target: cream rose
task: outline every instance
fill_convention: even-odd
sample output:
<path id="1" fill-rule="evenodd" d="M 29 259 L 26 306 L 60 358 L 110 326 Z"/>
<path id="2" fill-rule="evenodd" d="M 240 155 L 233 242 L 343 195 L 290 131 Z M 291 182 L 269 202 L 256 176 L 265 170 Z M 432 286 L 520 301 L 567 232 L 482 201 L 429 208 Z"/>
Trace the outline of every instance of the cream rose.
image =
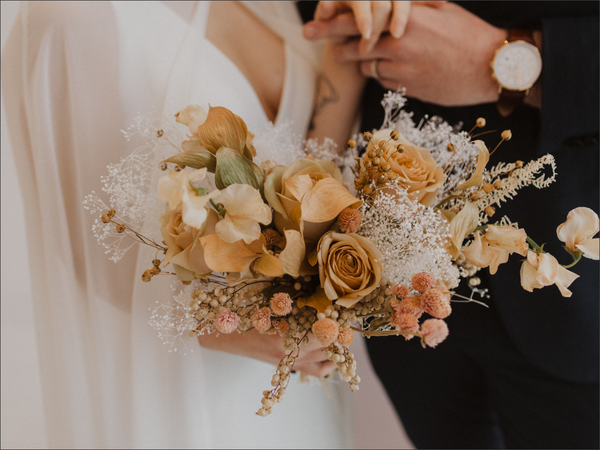
<path id="1" fill-rule="evenodd" d="M 264 187 L 265 197 L 274 210 L 274 222 L 279 231 L 291 228 L 299 229 L 300 219 L 304 224 L 303 234 L 306 240 L 316 242 L 330 227 L 335 221 L 339 213 L 348 206 L 358 206 L 361 202 L 344 187 L 341 172 L 334 163 L 327 161 L 318 161 L 307 159 L 300 159 L 288 166 L 274 166 L 266 178 Z"/>
<path id="2" fill-rule="evenodd" d="M 190 281 L 194 279 L 199 278 L 204 274 L 211 272 L 204 259 L 204 253 L 199 241 L 199 238 L 205 234 L 213 232 L 218 219 L 217 213 L 213 211 L 207 211 L 207 218 L 200 229 L 187 225 L 183 220 L 182 204 L 173 210 L 169 209 L 167 204 L 165 213 L 161 215 L 159 222 L 161 226 L 161 234 L 168 249 L 162 266 L 166 267 L 169 263 L 173 264 L 174 269 L 179 279 L 183 281 Z"/>
<path id="3" fill-rule="evenodd" d="M 378 145 L 381 140 L 385 141 L 384 152 L 384 159 L 392 165 L 390 170 L 398 176 L 397 180 L 406 187 L 411 197 L 426 206 L 431 205 L 435 199 L 445 180 L 445 176 L 442 168 L 437 166 L 435 161 L 427 148 L 414 146 L 401 135 L 399 140 L 390 139 L 391 129 L 385 129 L 375 132 L 367 148 L 367 152 L 374 148 L 372 144 Z M 404 146 L 402 152 L 397 151 L 397 147 L 401 142 Z"/>
<path id="4" fill-rule="evenodd" d="M 370 240 L 353 233 L 345 233 L 329 232 L 320 239 L 317 249 L 317 256 L 321 286 L 328 298 L 345 307 L 351 307 L 364 297 L 370 293 L 378 286 L 381 279 L 382 269 L 379 262 L 382 256 L 379 250 Z"/>

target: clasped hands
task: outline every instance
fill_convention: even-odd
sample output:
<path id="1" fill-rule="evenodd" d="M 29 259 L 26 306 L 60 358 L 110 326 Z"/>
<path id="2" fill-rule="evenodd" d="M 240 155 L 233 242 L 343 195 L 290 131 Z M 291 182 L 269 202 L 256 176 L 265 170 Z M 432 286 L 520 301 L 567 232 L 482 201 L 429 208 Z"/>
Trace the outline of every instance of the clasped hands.
<path id="1" fill-rule="evenodd" d="M 405 86 L 408 96 L 428 102 L 446 106 L 463 106 L 498 101 L 498 85 L 491 76 L 490 64 L 495 52 L 507 37 L 507 31 L 493 26 L 458 5 L 448 2 L 421 2 L 387 1 L 375 2 L 321 1 L 317 7 L 314 20 L 304 25 L 304 37 L 310 40 L 329 39 L 333 47 L 332 52 L 336 61 L 340 63 L 354 62 L 360 64 L 360 72 L 366 77 L 376 77 L 384 88 L 392 90 Z"/>

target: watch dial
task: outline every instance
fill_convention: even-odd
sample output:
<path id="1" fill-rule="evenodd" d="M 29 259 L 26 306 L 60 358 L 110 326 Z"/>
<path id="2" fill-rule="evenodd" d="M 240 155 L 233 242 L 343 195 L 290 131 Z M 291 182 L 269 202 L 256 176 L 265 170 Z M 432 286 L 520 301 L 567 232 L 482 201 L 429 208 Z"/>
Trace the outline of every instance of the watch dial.
<path id="1" fill-rule="evenodd" d="M 513 90 L 524 90 L 528 89 L 535 83 L 541 72 L 541 57 L 536 47 L 523 41 L 516 41 L 502 48 L 497 55 L 494 62 L 494 73 L 499 83 L 506 88 Z"/>

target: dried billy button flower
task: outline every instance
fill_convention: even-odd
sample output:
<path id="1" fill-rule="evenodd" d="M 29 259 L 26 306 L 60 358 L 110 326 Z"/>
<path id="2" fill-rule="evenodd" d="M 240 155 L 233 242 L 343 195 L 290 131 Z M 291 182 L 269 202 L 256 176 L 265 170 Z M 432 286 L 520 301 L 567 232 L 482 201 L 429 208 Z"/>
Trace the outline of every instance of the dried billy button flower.
<path id="1" fill-rule="evenodd" d="M 501 134 L 501 138 L 504 140 L 509 141 L 512 137 L 512 135 L 511 130 L 504 130 Z"/>
<path id="2" fill-rule="evenodd" d="M 360 229 L 361 222 L 362 218 L 361 214 L 358 210 L 353 208 L 348 207 L 342 210 L 338 216 L 338 223 L 342 232 L 347 233 L 354 233 Z"/>
<path id="3" fill-rule="evenodd" d="M 218 332 L 225 334 L 230 334 L 234 332 L 237 328 L 239 323 L 240 318 L 236 313 L 232 312 L 227 309 L 224 309 L 220 312 L 219 312 L 215 320 L 215 327 Z"/>
<path id="4" fill-rule="evenodd" d="M 434 287 L 437 285 L 437 280 L 432 274 L 424 272 L 420 272 L 422 273 L 417 273 L 412 276 L 411 282 L 413 289 L 423 294 L 425 291 Z"/>
<path id="5" fill-rule="evenodd" d="M 394 140 L 398 140 L 399 138 L 399 132 L 397 130 L 393 130 L 390 134 L 390 137 Z"/>
<path id="6" fill-rule="evenodd" d="M 451 312 L 451 307 L 449 297 L 448 295 L 437 288 L 433 288 L 426 291 L 421 297 L 421 305 L 425 312 L 439 319 L 443 319 L 449 316 Z"/>
<path id="7" fill-rule="evenodd" d="M 398 285 L 398 284 L 392 287 L 391 293 L 398 298 L 403 299 L 409 295 L 410 295 L 410 290 L 406 285 L 402 284 Z"/>
<path id="8" fill-rule="evenodd" d="M 288 315 L 292 310 L 292 300 L 288 293 L 281 292 L 273 295 L 271 299 L 270 304 L 271 309 L 275 315 L 282 316 Z"/>
<path id="9" fill-rule="evenodd" d="M 396 306 L 393 306 L 393 309 L 397 312 L 403 314 L 410 314 L 414 315 L 417 319 L 421 317 L 424 311 L 421 306 L 421 302 L 418 298 L 414 297 L 408 297 L 403 300 Z"/>
<path id="10" fill-rule="evenodd" d="M 372 134 L 371 133 L 367 131 L 368 132 L 364 132 L 363 135 L 364 139 L 368 141 L 372 138 Z"/>
<path id="11" fill-rule="evenodd" d="M 263 307 L 256 311 L 251 317 L 252 325 L 256 329 L 261 332 L 267 332 L 271 327 L 271 321 L 270 319 L 271 311 L 269 307 Z"/>
<path id="12" fill-rule="evenodd" d="M 348 142 L 348 146 L 351 148 L 355 148 L 357 144 L 355 140 L 351 139 Z"/>
<path id="13" fill-rule="evenodd" d="M 339 344 L 345 347 L 349 347 L 352 342 L 354 338 L 354 331 L 350 328 L 340 328 L 337 340 Z"/>
<path id="14" fill-rule="evenodd" d="M 312 325 L 312 332 L 322 345 L 326 347 L 335 342 L 338 337 L 339 333 L 339 327 L 337 323 L 333 320 L 328 318 L 324 318 L 317 321 Z"/>
<path id="15" fill-rule="evenodd" d="M 476 126 L 480 128 L 484 127 L 486 124 L 486 122 L 485 118 L 481 117 L 479 118 L 478 118 L 476 122 Z"/>
<path id="16" fill-rule="evenodd" d="M 417 333 L 419 330 L 419 326 L 417 318 L 413 314 L 409 314 L 393 312 L 391 316 L 390 324 L 395 327 L 401 332 L 412 333 Z M 414 336 L 409 334 L 404 336 L 406 340 L 411 340 Z"/>
<path id="17" fill-rule="evenodd" d="M 427 319 L 421 326 L 421 330 L 422 339 L 427 346 L 433 347 L 437 346 L 439 343 L 443 342 L 448 335 L 448 328 L 446 323 L 442 320 L 432 319 Z"/>

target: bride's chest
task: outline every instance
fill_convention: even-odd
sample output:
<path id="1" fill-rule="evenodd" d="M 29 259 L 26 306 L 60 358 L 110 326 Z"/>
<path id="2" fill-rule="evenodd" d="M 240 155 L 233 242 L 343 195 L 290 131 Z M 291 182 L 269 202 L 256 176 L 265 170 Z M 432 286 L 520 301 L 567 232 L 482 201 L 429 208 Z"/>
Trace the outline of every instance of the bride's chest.
<path id="1" fill-rule="evenodd" d="M 271 31 L 249 11 L 238 2 L 212 2 L 209 14 L 206 31 L 206 38 L 220 50 L 239 70 L 254 90 L 268 118 L 274 122 L 281 101 L 285 72 L 285 59 L 284 44 L 280 38 Z"/>

